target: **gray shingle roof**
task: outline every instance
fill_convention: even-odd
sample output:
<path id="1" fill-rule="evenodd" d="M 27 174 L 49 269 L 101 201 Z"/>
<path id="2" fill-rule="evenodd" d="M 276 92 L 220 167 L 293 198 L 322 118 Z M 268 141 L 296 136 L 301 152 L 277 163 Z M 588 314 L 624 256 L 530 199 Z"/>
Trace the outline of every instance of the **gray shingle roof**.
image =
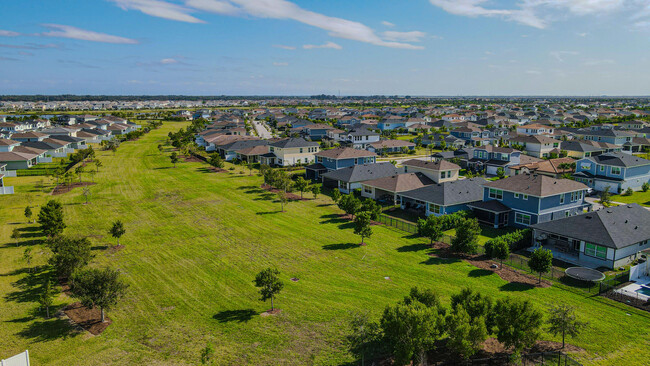
<path id="1" fill-rule="evenodd" d="M 483 198 L 483 189 L 482 185 L 487 181 L 482 178 L 473 178 L 471 179 L 466 179 L 450 182 L 446 182 L 427 186 L 413 190 L 401 193 L 402 196 L 439 205 L 447 206 L 471 202 L 481 201 Z"/>
<path id="2" fill-rule="evenodd" d="M 619 249 L 650 239 L 650 211 L 636 204 L 628 204 L 604 209 L 579 215 L 538 224 L 530 227 L 562 236 L 569 237 L 604 246 Z"/>
<path id="3" fill-rule="evenodd" d="M 382 162 L 384 163 L 367 164 L 357 165 L 350 167 L 336 170 L 322 175 L 326 178 L 346 182 L 359 182 L 383 177 L 395 175 L 400 173 L 401 169 L 396 168 L 394 165 L 388 162 Z"/>
<path id="4" fill-rule="evenodd" d="M 308 141 L 302 138 L 287 138 L 289 139 L 284 139 L 270 144 L 271 146 L 281 148 L 286 148 L 313 147 L 320 146 L 320 144 L 316 142 Z"/>
<path id="5" fill-rule="evenodd" d="M 581 190 L 586 190 L 588 187 L 583 184 L 570 179 L 558 179 L 543 175 L 531 174 L 520 174 L 503 179 L 489 182 L 484 185 L 486 187 L 500 189 L 513 192 L 517 192 L 538 197 L 543 197 L 555 195 L 563 193 Z"/>
<path id="6" fill-rule="evenodd" d="M 650 161 L 636 156 L 619 152 L 612 152 L 588 158 L 598 164 L 605 165 L 625 167 L 632 167 L 636 166 L 649 165 Z"/>

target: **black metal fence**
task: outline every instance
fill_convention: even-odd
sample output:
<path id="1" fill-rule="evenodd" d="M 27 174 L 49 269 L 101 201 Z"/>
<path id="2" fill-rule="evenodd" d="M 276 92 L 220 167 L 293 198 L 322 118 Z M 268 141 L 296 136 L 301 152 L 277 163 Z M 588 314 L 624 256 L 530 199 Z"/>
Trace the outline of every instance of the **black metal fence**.
<path id="1" fill-rule="evenodd" d="M 418 232 L 417 225 L 398 219 L 382 214 L 379 217 L 379 222 L 388 226 L 394 227 L 398 229 L 409 233 L 414 234 Z"/>
<path id="2" fill-rule="evenodd" d="M 508 355 L 502 355 L 489 358 L 473 359 L 463 361 L 430 363 L 430 364 L 438 366 L 454 365 L 469 366 L 486 366 L 509 365 L 535 366 L 539 365 L 556 366 L 581 366 L 581 364 L 570 357 L 566 354 L 560 351 L 555 351 L 553 352 L 546 352 L 522 354 L 520 359 L 514 359 Z"/>

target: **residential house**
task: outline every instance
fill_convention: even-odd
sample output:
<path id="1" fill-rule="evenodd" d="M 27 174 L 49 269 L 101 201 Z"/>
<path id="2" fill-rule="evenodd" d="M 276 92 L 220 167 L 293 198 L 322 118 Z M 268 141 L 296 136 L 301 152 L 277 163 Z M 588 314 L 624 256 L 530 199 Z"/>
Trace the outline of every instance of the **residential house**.
<path id="1" fill-rule="evenodd" d="M 367 150 L 374 152 L 378 154 L 389 153 L 398 153 L 403 151 L 414 150 L 416 145 L 412 142 L 401 140 L 382 140 L 377 142 L 371 143 L 367 145 Z"/>
<path id="2" fill-rule="evenodd" d="M 380 163 L 356 165 L 346 168 L 339 169 L 322 174 L 323 185 L 332 188 L 337 188 L 343 193 L 349 193 L 356 189 L 361 189 L 361 182 L 383 177 L 392 176 L 400 173 L 401 169 L 396 168 L 394 165 L 388 162 L 380 162 Z"/>
<path id="3" fill-rule="evenodd" d="M 507 143 L 512 147 L 519 145 L 523 146 L 524 150 L 528 155 L 540 158 L 544 157 L 545 158 L 553 155 L 558 156 L 560 155 L 560 145 L 561 141 L 548 137 L 539 135 L 529 136 L 521 135 L 509 139 Z"/>
<path id="4" fill-rule="evenodd" d="M 618 130 L 612 129 L 593 129 L 588 130 L 579 130 L 574 133 L 584 138 L 582 139 L 601 142 L 605 142 L 619 146 L 623 146 L 626 142 L 630 142 L 635 135 L 635 134 L 629 131 Z"/>
<path id="5" fill-rule="evenodd" d="M 510 166 L 507 168 L 506 175 L 530 174 L 531 173 L 545 175 L 555 178 L 561 178 L 566 174 L 570 175 L 574 173 L 576 164 L 576 160 L 569 157 L 562 158 L 559 158 L 540 161 L 526 164 Z"/>
<path id="6" fill-rule="evenodd" d="M 534 124 L 529 124 L 517 127 L 516 129 L 518 134 L 529 135 L 552 135 L 554 132 L 554 128 L 546 125 L 536 123 Z"/>
<path id="7" fill-rule="evenodd" d="M 591 144 L 592 141 L 582 140 L 573 140 L 569 141 L 562 141 L 560 144 L 560 152 L 566 152 L 567 156 L 577 159 L 580 159 L 585 157 L 594 156 L 607 152 L 607 148 Z M 615 147 L 617 145 L 610 145 Z"/>
<path id="8" fill-rule="evenodd" d="M 49 137 L 49 135 L 34 131 L 27 131 L 29 132 L 16 133 L 11 135 L 11 139 L 17 141 L 22 142 L 41 141 L 44 139 Z"/>
<path id="9" fill-rule="evenodd" d="M 361 164 L 371 164 L 376 162 L 377 154 L 370 151 L 350 148 L 334 148 L 336 149 L 322 150 L 315 154 L 315 163 L 307 166 L 306 169 L 306 178 L 314 180 L 320 180 L 321 175 L 329 171 L 335 170 Z"/>
<path id="10" fill-rule="evenodd" d="M 227 161 L 231 161 L 236 159 L 239 155 L 239 151 L 250 148 L 261 146 L 263 146 L 265 150 L 262 154 L 268 153 L 269 149 L 268 146 L 270 142 L 256 138 L 255 139 L 237 140 L 232 141 L 228 143 L 222 144 L 216 147 L 215 151 L 220 154 L 223 159 Z"/>
<path id="11" fill-rule="evenodd" d="M 393 204 L 397 203 L 397 196 L 402 192 L 409 191 L 427 186 L 435 182 L 422 173 L 417 172 L 415 173 L 408 173 L 400 174 L 379 178 L 369 180 L 361 182 L 362 187 L 361 192 L 362 197 L 380 200 Z"/>
<path id="12" fill-rule="evenodd" d="M 644 183 L 650 182 L 650 161 L 636 156 L 617 152 L 612 153 L 608 153 L 581 159 L 576 162 L 576 171 L 573 175 L 576 181 L 582 182 L 597 191 L 602 191 L 609 187 L 611 193 L 621 193 L 630 188 L 634 190 L 640 190 Z"/>
<path id="13" fill-rule="evenodd" d="M 259 157 L 262 164 L 282 166 L 289 166 L 313 163 L 315 159 L 315 154 L 319 151 L 320 147 L 319 143 L 306 140 L 302 138 L 287 138 L 269 144 L 269 153 Z"/>
<path id="14" fill-rule="evenodd" d="M 467 205 L 482 201 L 483 197 L 483 184 L 487 182 L 484 178 L 471 178 L 462 180 L 450 181 L 426 186 L 409 191 L 402 192 L 397 196 L 402 209 L 426 216 L 432 215 L 439 216 L 469 209 Z"/>
<path id="15" fill-rule="evenodd" d="M 420 172 L 432 180 L 436 183 L 440 183 L 458 180 L 461 167 L 455 164 L 445 160 L 433 161 L 428 161 L 416 159 L 412 159 L 401 163 L 405 173 L 411 173 Z"/>
<path id="16" fill-rule="evenodd" d="M 380 134 L 377 132 L 364 127 L 358 127 L 350 130 L 347 134 L 343 135 L 343 139 L 341 141 L 354 148 L 359 149 L 367 149 L 370 144 L 375 143 L 380 141 Z"/>
<path id="17" fill-rule="evenodd" d="M 14 190 L 13 186 L 6 186 L 4 182 L 4 178 L 7 173 L 6 169 L 7 165 L 3 163 L 0 163 L 0 195 L 9 194 L 13 194 Z"/>
<path id="18" fill-rule="evenodd" d="M 263 145 L 259 145 L 240 149 L 235 151 L 237 159 L 241 161 L 245 161 L 249 163 L 256 163 L 260 161 L 260 156 L 269 153 L 269 148 L 267 143 Z"/>
<path id="19" fill-rule="evenodd" d="M 497 175 L 499 168 L 503 168 L 507 175 L 508 166 L 532 163 L 541 160 L 537 158 L 525 155 L 521 151 L 511 148 L 488 145 L 474 148 L 472 152 L 473 156 L 467 161 L 467 168 L 477 171 L 485 171 L 487 175 Z"/>
<path id="20" fill-rule="evenodd" d="M 650 211 L 636 204 L 628 204 L 599 210 L 556 220 L 537 224 L 530 226 L 533 230 L 534 248 L 541 247 L 552 250 L 555 258 L 584 267 L 616 269 L 629 264 L 642 257 L 640 252 L 650 250 Z"/>
<path id="21" fill-rule="evenodd" d="M 520 174 L 484 184 L 483 201 L 469 205 L 475 213 L 480 222 L 496 227 L 512 226 L 517 227 L 526 227 L 533 224 L 549 221 L 578 214 L 591 207 L 585 200 L 585 192 L 588 188 L 584 184 L 568 179 L 559 179 L 537 174 Z"/>

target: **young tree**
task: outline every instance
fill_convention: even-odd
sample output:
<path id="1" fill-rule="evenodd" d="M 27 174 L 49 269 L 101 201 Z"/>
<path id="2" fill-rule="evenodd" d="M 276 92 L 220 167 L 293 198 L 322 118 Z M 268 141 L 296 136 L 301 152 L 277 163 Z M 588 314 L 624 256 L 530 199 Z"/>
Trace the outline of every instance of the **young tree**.
<path id="1" fill-rule="evenodd" d="M 50 318 L 50 314 L 49 309 L 53 304 L 55 296 L 57 292 L 51 279 L 47 277 L 41 289 L 38 301 L 41 307 L 44 307 L 46 311 L 46 318 Z"/>
<path id="2" fill-rule="evenodd" d="M 316 185 L 314 185 L 311 187 L 311 191 L 313 195 L 314 200 L 315 198 L 316 200 L 318 196 L 321 192 L 321 190 L 320 186 Z"/>
<path id="3" fill-rule="evenodd" d="M 211 361 L 211 360 L 214 356 L 215 352 L 213 347 L 211 344 L 207 344 L 206 347 L 201 350 L 201 362 L 202 364 L 206 364 Z"/>
<path id="4" fill-rule="evenodd" d="M 309 185 L 309 182 L 306 180 L 301 176 L 302 177 L 298 177 L 294 183 L 295 186 L 298 191 L 299 189 L 301 196 L 301 200 L 303 197 L 303 192 L 306 191 Z"/>
<path id="5" fill-rule="evenodd" d="M 350 324 L 351 332 L 347 337 L 348 344 L 351 352 L 357 355 L 361 358 L 361 365 L 364 366 L 366 354 L 367 355 L 374 351 L 376 352 L 379 347 L 379 342 L 381 338 L 381 332 L 379 324 L 370 320 L 368 313 L 354 313 Z"/>
<path id="6" fill-rule="evenodd" d="M 91 193 L 90 188 L 86 187 L 83 188 L 83 193 L 82 193 L 86 200 L 86 202 L 84 203 L 88 204 L 89 202 L 89 198 L 91 195 Z"/>
<path id="7" fill-rule="evenodd" d="M 159 152 L 162 152 L 163 150 L 163 146 L 162 144 L 158 144 L 158 145 L 157 147 Z"/>
<path id="8" fill-rule="evenodd" d="M 19 239 L 21 238 L 21 234 L 18 228 L 16 227 L 14 227 L 12 231 L 11 238 L 12 239 L 14 239 L 17 245 Z"/>
<path id="9" fill-rule="evenodd" d="M 54 255 L 49 260 L 50 263 L 61 277 L 67 278 L 78 269 L 82 268 L 87 265 L 92 258 L 91 247 L 90 241 L 86 238 L 75 239 L 62 236 L 50 239 L 49 245 Z"/>
<path id="10" fill-rule="evenodd" d="M 118 247 L 120 245 L 119 243 L 120 237 L 124 235 L 125 233 L 125 229 L 123 223 L 120 221 L 122 220 L 118 220 L 113 223 L 111 228 L 109 232 L 113 237 L 117 239 L 117 243 Z"/>
<path id="11" fill-rule="evenodd" d="M 53 237 L 61 234 L 66 226 L 63 220 L 63 208 L 60 202 L 53 200 L 49 200 L 46 205 L 42 206 L 39 212 L 38 221 L 44 234 L 49 237 Z"/>
<path id="12" fill-rule="evenodd" d="M 277 269 L 271 268 L 267 268 L 258 273 L 254 281 L 256 287 L 260 288 L 261 301 L 271 300 L 271 311 L 275 310 L 274 309 L 274 299 L 277 294 L 281 291 L 284 285 L 282 281 L 278 278 L 280 273 Z"/>
<path id="13" fill-rule="evenodd" d="M 462 306 L 457 306 L 446 319 L 447 329 L 449 336 L 449 348 L 453 350 L 467 360 L 480 349 L 482 344 L 487 338 L 488 334 L 485 319 L 482 317 L 472 319 L 467 312 Z"/>
<path id="14" fill-rule="evenodd" d="M 361 206 L 361 202 L 352 194 L 344 195 L 339 199 L 337 204 L 339 208 L 349 215 L 354 216 L 359 210 Z"/>
<path id="15" fill-rule="evenodd" d="M 119 272 L 110 268 L 102 269 L 97 269 L 93 268 L 75 272 L 71 279 L 71 291 L 74 297 L 78 298 L 83 305 L 90 309 L 98 306 L 101 311 L 101 321 L 105 323 L 105 310 L 110 310 L 126 292 L 128 285 L 121 280 Z"/>
<path id="16" fill-rule="evenodd" d="M 507 348 L 512 348 L 516 352 L 520 352 L 523 348 L 530 347 L 539 339 L 541 332 L 541 328 L 543 321 L 542 313 L 536 309 L 528 300 L 522 300 L 510 298 L 502 298 L 497 301 L 494 310 L 495 321 L 497 330 L 496 334 L 498 339 Z"/>
<path id="17" fill-rule="evenodd" d="M 28 222 L 31 221 L 33 214 L 33 213 L 30 207 L 28 206 L 27 206 L 24 211 L 24 216 L 27 218 Z"/>
<path id="18" fill-rule="evenodd" d="M 419 234 L 424 237 L 430 239 L 430 243 L 432 246 L 434 242 L 439 240 L 443 234 L 442 225 L 439 219 L 433 215 L 429 215 L 426 219 L 418 219 L 418 226 Z"/>
<path id="19" fill-rule="evenodd" d="M 224 167 L 224 163 L 223 160 L 219 154 L 220 153 L 214 153 L 212 154 L 211 154 L 208 160 L 208 163 L 212 166 L 220 169 Z"/>
<path id="20" fill-rule="evenodd" d="M 503 239 L 495 238 L 486 242 L 484 246 L 485 250 L 485 254 L 490 258 L 495 258 L 500 260 L 500 266 L 503 267 L 503 261 L 509 258 L 510 252 L 510 247 L 508 243 Z"/>
<path id="21" fill-rule="evenodd" d="M 606 186 L 602 192 L 600 198 L 599 202 L 604 205 L 607 205 L 611 203 L 611 199 L 610 186 Z"/>
<path id="22" fill-rule="evenodd" d="M 361 236 L 361 246 L 365 245 L 364 238 L 370 238 L 372 234 L 371 221 L 370 213 L 366 212 L 358 213 L 354 219 L 354 234 Z"/>
<path id="23" fill-rule="evenodd" d="M 452 311 L 461 306 L 466 311 L 472 320 L 479 318 L 483 318 L 489 329 L 493 327 L 493 301 L 489 296 L 485 296 L 478 292 L 474 292 L 471 288 L 463 288 L 459 294 L 452 294 L 451 299 L 451 305 Z"/>
<path id="24" fill-rule="evenodd" d="M 93 162 L 96 168 L 96 171 L 99 172 L 99 168 L 103 166 L 102 162 L 98 159 L 94 159 L 94 161 Z"/>
<path id="25" fill-rule="evenodd" d="M 358 211 L 370 213 L 370 216 L 371 220 L 377 221 L 382 213 L 382 209 L 380 205 L 374 200 L 373 200 L 369 198 L 361 202 L 361 206 Z"/>
<path id="26" fill-rule="evenodd" d="M 453 251 L 458 253 L 473 254 L 477 253 L 478 249 L 478 237 L 481 232 L 481 229 L 479 225 L 478 220 L 474 218 L 475 219 L 463 219 L 456 228 L 456 236 L 452 239 L 451 248 Z"/>
<path id="27" fill-rule="evenodd" d="M 176 164 L 179 160 L 177 152 L 175 152 L 175 151 L 171 153 L 170 158 L 171 161 L 175 169 L 176 165 Z"/>
<path id="28" fill-rule="evenodd" d="M 31 247 L 27 247 L 24 251 L 23 254 L 23 258 L 26 262 L 28 267 L 29 267 L 29 272 L 32 273 L 31 262 L 33 258 L 32 249 Z"/>
<path id="29" fill-rule="evenodd" d="M 528 261 L 528 265 L 531 269 L 539 274 L 539 283 L 541 283 L 541 278 L 542 274 L 550 271 L 552 267 L 553 254 L 550 250 L 540 247 L 535 250 Z"/>
<path id="30" fill-rule="evenodd" d="M 505 171 L 503 167 L 499 167 L 497 170 L 497 175 L 498 179 L 502 179 L 505 178 Z"/>
<path id="31" fill-rule="evenodd" d="M 573 338 L 578 336 L 588 323 L 577 320 L 575 312 L 575 308 L 565 304 L 560 304 L 551 307 L 549 311 L 550 315 L 548 322 L 550 326 L 548 331 L 554 335 L 562 334 L 562 349 L 565 349 L 565 338 L 567 335 Z"/>
<path id="32" fill-rule="evenodd" d="M 338 188 L 334 188 L 332 192 L 332 199 L 334 202 L 338 204 L 338 203 L 341 198 L 341 194 Z"/>
<path id="33" fill-rule="evenodd" d="M 82 173 L 86 172 L 84 166 L 81 165 L 75 168 L 75 174 L 77 174 L 79 178 L 79 182 L 81 183 L 82 181 Z"/>
<path id="34" fill-rule="evenodd" d="M 250 161 L 249 160 L 246 164 L 249 170 L 249 176 L 252 176 L 252 172 L 254 165 L 254 163 Z"/>
<path id="35" fill-rule="evenodd" d="M 289 203 L 289 200 L 287 195 L 288 194 L 283 191 L 278 191 L 277 194 L 278 199 L 281 204 L 281 212 L 285 212 L 284 207 L 286 205 Z"/>

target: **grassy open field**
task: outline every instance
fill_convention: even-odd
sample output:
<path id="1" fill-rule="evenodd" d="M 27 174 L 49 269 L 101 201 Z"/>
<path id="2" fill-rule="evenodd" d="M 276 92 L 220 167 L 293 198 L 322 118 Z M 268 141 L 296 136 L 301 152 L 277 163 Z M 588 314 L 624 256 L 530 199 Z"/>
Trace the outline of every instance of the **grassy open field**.
<path id="1" fill-rule="evenodd" d="M 635 191 L 633 194 L 628 196 L 624 195 L 612 195 L 611 200 L 615 202 L 628 203 L 637 203 L 643 206 L 650 207 L 650 191 L 645 192 L 639 191 Z"/>
<path id="2" fill-rule="evenodd" d="M 427 257 L 424 241 L 387 227 L 376 227 L 366 247 L 360 247 L 349 223 L 338 218 L 339 212 L 327 197 L 288 204 L 286 213 L 280 213 L 274 196 L 258 188 L 262 178 L 245 174 L 209 173 L 204 164 L 183 162 L 173 169 L 167 156 L 156 149 L 168 133 L 183 127 L 185 123 L 168 123 L 137 141 L 122 144 L 116 154 L 99 152 L 103 166 L 95 178 L 90 205 L 85 206 L 81 188 L 57 197 L 64 205 L 67 225 L 66 234 L 89 236 L 95 247 L 92 266 L 120 268 L 131 288 L 116 309 L 106 313 L 114 322 L 101 336 L 73 332 L 63 320 L 45 319 L 37 309 L 36 295 L 22 255 L 25 248 L 34 245 L 37 265 L 45 264 L 48 251 L 32 241 L 39 239 L 35 226 L 26 224 L 22 213 L 27 204 L 40 205 L 51 197 L 34 188 L 40 177 L 5 178 L 6 184 L 16 186 L 16 194 L 0 197 L 0 359 L 29 348 L 34 365 L 182 365 L 199 363 L 199 352 L 209 342 L 216 348 L 216 365 L 336 365 L 354 361 L 343 344 L 351 311 L 367 311 L 378 318 L 385 305 L 399 300 L 414 285 L 434 288 L 447 304 L 450 295 L 467 286 L 495 297 L 514 296 L 531 300 L 542 309 L 561 302 L 578 307 L 581 318 L 591 322 L 586 334 L 570 342 L 587 350 L 574 356 L 586 364 L 615 365 L 647 365 L 647 350 L 650 345 L 650 315 L 599 297 L 592 297 L 555 288 L 529 288 L 507 283 L 494 274 L 488 274 L 460 260 Z M 286 286 L 275 303 L 283 311 L 277 316 L 259 316 L 270 305 L 262 303 L 252 281 L 259 269 L 273 265 L 280 270 Z M 127 233 L 120 241 L 126 248 L 116 252 L 106 248 L 115 242 L 107 233 L 111 222 L 118 218 L 125 222 Z M 30 235 L 16 243 L 9 237 L 15 227 Z M 56 301 L 58 307 L 74 301 L 62 294 Z M 544 339 L 559 340 L 546 333 Z"/>

